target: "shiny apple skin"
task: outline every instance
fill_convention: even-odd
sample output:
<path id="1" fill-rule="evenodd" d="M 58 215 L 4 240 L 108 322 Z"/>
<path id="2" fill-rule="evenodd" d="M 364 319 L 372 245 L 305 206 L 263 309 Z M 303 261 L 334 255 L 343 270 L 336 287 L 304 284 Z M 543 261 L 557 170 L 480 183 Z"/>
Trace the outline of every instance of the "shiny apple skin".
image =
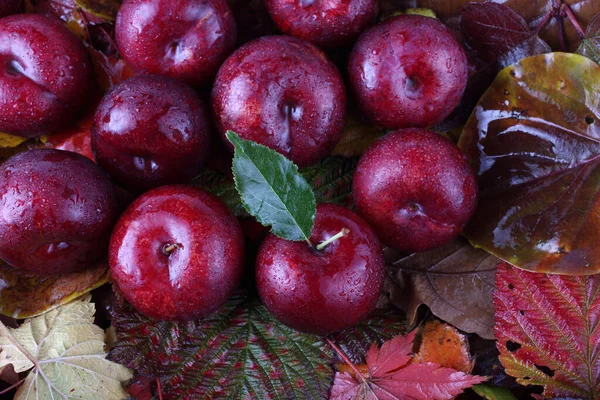
<path id="1" fill-rule="evenodd" d="M 195 176 L 208 157 L 210 145 L 210 123 L 205 105 L 191 88 L 182 82 L 165 76 L 153 75 L 138 75 L 123 82 L 112 89 L 105 95 L 96 111 L 92 128 L 92 146 L 96 160 L 109 174 L 115 182 L 124 188 L 135 191 L 141 191 L 167 184 L 186 183 Z"/>
<path id="2" fill-rule="evenodd" d="M 242 230 L 237 220 L 218 198 L 199 188 L 183 185 L 168 185 L 148 191 L 132 203 L 119 219 L 111 237 L 109 252 L 109 263 L 113 280 L 124 296 L 137 310 L 149 317 L 161 320 L 186 321 L 205 317 L 215 311 L 226 302 L 240 282 L 243 273 L 244 241 Z M 179 247 L 169 254 L 163 252 L 164 246 L 178 243 Z"/>
<path id="3" fill-rule="evenodd" d="M 350 44 L 367 28 L 375 22 L 378 11 L 378 0 L 350 0 L 346 1 L 332 0 L 266 0 L 266 6 L 272 18 L 281 31 L 285 34 L 294 36 L 311 42 L 318 46 L 325 48 L 339 47 Z"/>
<path id="4" fill-rule="evenodd" d="M 308 42 L 289 36 L 270 36 L 257 39 L 244 45 L 228 58 L 218 72 L 212 92 L 212 106 L 216 124 L 225 142 L 231 147 L 224 134 L 229 130 L 236 132 L 240 137 L 260 143 L 281 153 L 300 166 L 308 165 L 318 161 L 329 154 L 339 139 L 344 125 L 346 95 L 342 77 L 332 62 L 328 60 L 323 52 Z"/>
<path id="5" fill-rule="evenodd" d="M 362 34 L 352 51 L 349 62 L 349 80 L 356 98 L 367 116 L 374 122 L 384 128 L 393 129 L 413 127 L 427 127 L 437 124 L 446 118 L 459 103 L 466 86 L 468 74 L 468 67 L 466 55 L 462 47 L 448 28 L 436 19 L 417 15 L 400 15 L 385 20 Z"/>
<path id="6" fill-rule="evenodd" d="M 111 180 L 101 168 L 85 157 L 72 152 L 50 149 L 34 149 L 15 155 L 0 166 L 0 258 L 17 269 L 45 275 L 71 272 L 84 269 L 106 254 L 109 236 L 117 216 L 117 203 Z"/>
<path id="7" fill-rule="evenodd" d="M 120 53 L 127 62 L 139 70 L 144 72 L 168 75 L 196 86 L 207 84 L 213 78 L 222 62 L 234 49 L 236 38 L 236 27 L 234 17 L 226 0 L 125 0 L 120 8 L 116 19 L 115 36 Z"/>
<path id="8" fill-rule="evenodd" d="M 475 211 L 478 198 L 478 189 L 475 175 L 466 158 L 451 141 L 434 132 L 424 129 L 414 128 L 392 132 L 375 142 L 361 158 L 354 176 L 352 193 L 357 211 L 375 230 L 383 243 L 390 247 L 407 252 L 414 252 L 427 250 L 446 244 L 459 234 Z"/>
<path id="9" fill-rule="evenodd" d="M 56 18 L 32 14 L 17 14 L 0 19 L 0 131 L 25 137 L 34 137 L 54 132 L 67 123 L 85 105 L 92 83 L 92 69 L 87 53 L 81 42 Z"/>
<path id="10" fill-rule="evenodd" d="M 287 241 L 270 234 L 261 245 L 256 262 L 256 280 L 260 297 L 267 308 L 277 319 L 296 330 L 324 335 L 347 328 L 365 319 L 374 308 L 381 294 L 385 273 L 385 268 L 381 245 L 374 232 L 365 221 L 349 209 L 331 204 L 320 204 L 317 209 L 316 222 L 310 239 L 314 246 L 333 236 L 345 228 L 350 231 L 347 235 L 326 246 L 324 250 L 320 251 L 314 249 L 304 242 Z"/>

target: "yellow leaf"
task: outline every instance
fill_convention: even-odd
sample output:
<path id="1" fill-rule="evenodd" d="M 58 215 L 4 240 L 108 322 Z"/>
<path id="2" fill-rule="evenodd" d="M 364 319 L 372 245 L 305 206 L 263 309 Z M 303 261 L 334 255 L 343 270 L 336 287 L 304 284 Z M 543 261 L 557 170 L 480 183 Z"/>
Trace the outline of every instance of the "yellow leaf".
<path id="1" fill-rule="evenodd" d="M 0 148 L 9 148 L 16 147 L 28 140 L 28 138 L 25 138 L 20 136 L 12 135 L 0 132 Z"/>

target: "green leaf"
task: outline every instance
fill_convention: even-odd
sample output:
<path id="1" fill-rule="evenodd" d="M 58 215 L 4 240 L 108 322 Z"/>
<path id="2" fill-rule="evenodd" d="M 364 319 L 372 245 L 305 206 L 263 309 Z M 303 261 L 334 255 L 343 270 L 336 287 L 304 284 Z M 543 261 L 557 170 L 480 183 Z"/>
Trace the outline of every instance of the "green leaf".
<path id="1" fill-rule="evenodd" d="M 503 387 L 497 387 L 484 384 L 480 384 L 472 387 L 471 388 L 473 391 L 483 398 L 487 400 L 517 400 L 513 393 L 507 388 Z"/>
<path id="2" fill-rule="evenodd" d="M 42 277 L 36 274 L 29 274 L 19 271 L 0 260 L 0 299 L 0 314 L 10 317 L 20 319 L 33 317 L 71 301 L 92 290 L 108 282 L 108 265 L 104 263 L 99 263 L 84 270 L 72 273 L 47 276 Z"/>
<path id="3" fill-rule="evenodd" d="M 240 194 L 242 202 L 247 211 L 265 226 L 271 226 L 273 234 L 284 239 L 297 241 L 304 240 L 309 240 L 314 223 L 316 212 L 316 200 L 311 188 L 307 182 L 298 171 L 298 167 L 282 155 L 264 146 L 251 141 L 242 139 L 234 132 L 228 131 L 226 135 L 235 148 L 233 164 L 233 172 L 237 190 Z"/>
<path id="4" fill-rule="evenodd" d="M 459 144 L 477 172 L 480 191 L 479 206 L 464 233 L 471 243 L 518 267 L 537 272 L 576 275 L 600 273 L 600 246 L 596 243 L 600 224 L 600 106 L 600 66 L 589 59 L 576 54 L 551 53 L 526 58 L 500 72 L 495 81 L 479 101 L 464 128 Z"/>
<path id="5" fill-rule="evenodd" d="M 354 173 L 358 164 L 359 158 L 328 157 L 315 166 L 305 167 L 300 171 L 312 188 L 316 199 L 318 203 L 333 203 L 350 207 L 352 204 L 352 182 Z"/>
<path id="6" fill-rule="evenodd" d="M 208 191 L 222 200 L 228 207 L 235 216 L 242 217 L 249 216 L 242 204 L 239 193 L 237 192 L 234 181 L 230 177 L 226 176 L 219 172 L 214 170 L 204 168 L 200 173 L 200 174 L 193 179 L 192 184 L 197 185 Z"/>
<path id="7" fill-rule="evenodd" d="M 576 52 L 581 55 L 585 56 L 597 63 L 600 63 L 600 14 L 598 14 L 589 23 L 585 33 L 585 37 L 581 41 L 580 45 Z"/>
<path id="8" fill-rule="evenodd" d="M 31 370 L 15 395 L 16 400 L 35 399 L 61 399 L 120 400 L 128 396 L 122 387 L 132 376 L 131 372 L 123 366 L 112 362 L 106 359 L 104 333 L 102 329 L 93 324 L 95 309 L 88 296 L 51 311 L 41 316 L 25 321 L 20 327 L 13 329 L 0 324 L 0 369 L 11 363 L 17 373 Z"/>
<path id="9" fill-rule="evenodd" d="M 113 311 L 113 321 L 117 334 L 117 341 L 110 355 L 111 359 L 138 371 L 142 375 L 159 378 L 165 399 L 195 398 L 232 399 L 258 398 L 263 399 L 326 399 L 332 381 L 333 371 L 330 365 L 333 356 L 327 344 L 318 336 L 297 332 L 278 322 L 257 299 L 247 299 L 245 295 L 237 294 L 221 310 L 203 320 L 186 323 L 174 323 L 149 319 L 138 313 L 128 304 L 118 305 Z"/>

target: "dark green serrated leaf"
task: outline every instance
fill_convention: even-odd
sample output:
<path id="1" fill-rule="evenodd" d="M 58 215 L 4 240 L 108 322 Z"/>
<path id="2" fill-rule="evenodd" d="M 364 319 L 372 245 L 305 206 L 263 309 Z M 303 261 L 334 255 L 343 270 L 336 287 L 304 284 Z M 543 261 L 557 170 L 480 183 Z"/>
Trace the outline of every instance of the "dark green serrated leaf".
<path id="1" fill-rule="evenodd" d="M 370 346 L 375 342 L 379 347 L 386 341 L 391 339 L 397 336 L 406 334 L 407 330 L 406 316 L 401 310 L 391 307 L 384 309 L 376 309 L 370 317 L 365 321 L 343 331 L 331 335 L 330 337 L 344 352 L 349 357 L 351 361 L 357 364 L 364 364 L 367 351 Z"/>
<path id="2" fill-rule="evenodd" d="M 596 63 L 600 63 L 600 13 L 591 20 L 585 32 L 585 37 L 581 41 L 580 45 L 576 52 L 581 55 L 585 56 L 591 59 Z"/>
<path id="3" fill-rule="evenodd" d="M 235 295 L 221 310 L 204 320 L 185 323 L 173 323 L 148 319 L 126 304 L 119 305 L 113 311 L 113 324 L 117 333 L 117 341 L 110 355 L 111 359 L 136 370 L 142 375 L 159 377 L 164 400 L 185 398 L 202 399 L 244 399 L 248 398 L 271 399 L 326 399 L 334 375 L 330 363 L 333 356 L 327 344 L 317 336 L 297 332 L 276 321 L 256 299 L 246 299 L 246 295 Z"/>
<path id="4" fill-rule="evenodd" d="M 315 196 L 318 203 L 333 203 L 345 206 L 351 206 L 352 182 L 353 176 L 359 161 L 359 157 L 350 158 L 338 157 L 331 157 L 323 160 L 321 163 L 314 166 L 304 168 L 300 171 L 312 188 Z"/>
<path id="5" fill-rule="evenodd" d="M 271 226 L 273 234 L 284 239 L 298 241 L 309 239 L 314 223 L 316 212 L 316 200 L 311 188 L 303 176 L 299 173 L 296 165 L 282 155 L 267 147 L 254 142 L 242 139 L 232 131 L 228 131 L 226 135 L 235 148 L 233 163 L 233 171 L 235 183 L 245 209 L 261 223 L 266 226 Z"/>
<path id="6" fill-rule="evenodd" d="M 242 217 L 248 216 L 247 212 L 242 205 L 240 197 L 235 187 L 235 184 L 231 178 L 226 176 L 219 172 L 211 169 L 203 169 L 200 174 L 193 179 L 192 184 L 199 186 L 220 198 L 228 207 L 235 216 Z"/>

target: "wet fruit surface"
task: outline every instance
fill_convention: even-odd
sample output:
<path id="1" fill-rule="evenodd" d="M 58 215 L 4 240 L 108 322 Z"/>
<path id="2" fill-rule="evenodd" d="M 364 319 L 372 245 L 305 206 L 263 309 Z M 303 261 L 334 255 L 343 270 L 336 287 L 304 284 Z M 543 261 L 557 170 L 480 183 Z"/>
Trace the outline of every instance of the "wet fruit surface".
<path id="1" fill-rule="evenodd" d="M 377 16 L 378 6 L 378 0 L 352 0 L 348 1 L 330 0 L 266 0 L 266 5 L 272 18 L 283 33 L 295 36 L 323 47 L 335 47 L 349 44 L 359 36 L 361 32 L 375 22 Z"/>
<path id="2" fill-rule="evenodd" d="M 13 267 L 46 275 L 73 271 L 91 267 L 95 261 L 106 254 L 108 240 L 117 212 L 116 200 L 111 182 L 104 171 L 87 158 L 75 153 L 51 149 L 36 149 L 15 155 L 0 166 L 0 257 Z"/>
<path id="3" fill-rule="evenodd" d="M 349 60 L 349 79 L 357 99 L 366 115 L 374 122 L 383 127 L 393 129 L 412 127 L 428 127 L 441 122 L 458 104 L 466 87 L 467 77 L 467 62 L 464 50 L 448 28 L 436 19 L 414 15 L 400 15 L 386 20 L 365 32 L 356 43 Z"/>
<path id="4" fill-rule="evenodd" d="M 344 207 L 328 204 L 320 204 L 317 209 L 315 225 L 310 240 L 315 245 L 321 243 L 345 229 L 349 230 L 345 236 L 330 243 L 321 251 L 312 248 L 305 242 L 294 242 L 281 239 L 271 234 L 262 242 L 256 262 L 256 273 L 257 285 L 261 299 L 270 312 L 279 320 L 297 330 L 320 334 L 328 334 L 351 326 L 361 321 L 372 311 L 379 297 L 384 277 L 384 262 L 381 246 L 372 229 L 357 215 Z"/>
<path id="5" fill-rule="evenodd" d="M 120 185 L 127 189 L 139 191 L 166 184 L 185 183 L 194 177 L 207 158 L 210 144 L 210 124 L 204 105 L 192 89 L 183 83 L 167 77 L 155 75 L 139 75 L 124 82 L 111 90 L 102 100 L 96 112 L 92 129 L 92 145 L 97 161 L 111 176 Z"/>
<path id="6" fill-rule="evenodd" d="M 26 137 L 33 137 L 53 132 L 65 124 L 83 107 L 92 83 L 91 66 L 85 49 L 81 42 L 56 18 L 30 14 L 19 14 L 0 19 L 0 131 Z"/>
<path id="7" fill-rule="evenodd" d="M 205 317 L 225 303 L 239 283 L 243 269 L 244 243 L 242 230 L 237 220 L 220 200 L 207 192 L 191 186 L 171 185 L 151 190 L 135 200 L 120 218 L 112 235 L 109 251 L 109 262 L 113 279 L 128 301 L 144 314 L 153 318 L 169 320 L 189 320 Z"/>
<path id="8" fill-rule="evenodd" d="M 313 163 L 328 155 L 338 140 L 343 129 L 346 99 L 345 90 L 340 73 L 321 51 L 309 43 L 287 36 L 271 36 L 260 38 L 241 47 L 225 62 L 219 71 L 212 92 L 212 104 L 216 124 L 223 137 L 227 130 L 233 130 L 242 138 L 255 141 L 276 150 L 301 166 Z"/>
<path id="9" fill-rule="evenodd" d="M 414 128 L 392 132 L 376 142 L 361 158 L 353 180 L 353 194 L 357 210 L 374 228 L 382 242 L 390 247 L 409 252 L 422 251 L 443 245 L 459 234 L 473 213 L 477 204 L 477 185 L 475 176 L 466 158 L 451 141 L 434 132 L 422 129 Z"/>
<path id="10" fill-rule="evenodd" d="M 122 4 L 117 17 L 115 28 L 116 40 L 122 55 L 129 63 L 142 71 L 168 75 L 194 85 L 205 84 L 213 77 L 220 65 L 233 49 L 236 41 L 236 31 L 235 20 L 226 0 L 126 0 Z"/>

